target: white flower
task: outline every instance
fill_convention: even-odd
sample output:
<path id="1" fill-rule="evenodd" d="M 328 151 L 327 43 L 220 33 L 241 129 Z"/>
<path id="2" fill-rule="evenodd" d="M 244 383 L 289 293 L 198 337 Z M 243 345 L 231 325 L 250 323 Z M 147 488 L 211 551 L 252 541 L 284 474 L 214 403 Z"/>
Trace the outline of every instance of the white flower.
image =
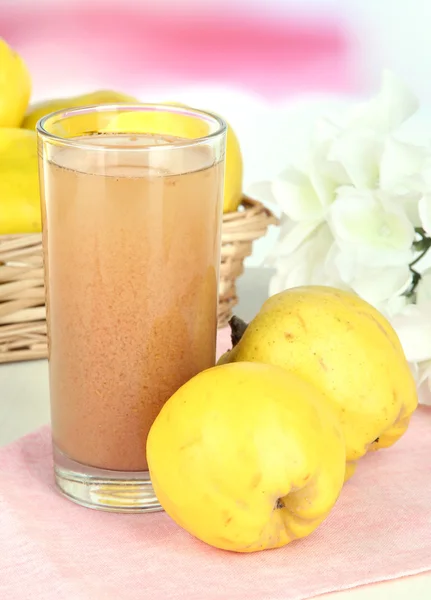
<path id="1" fill-rule="evenodd" d="M 421 218 L 419 212 L 419 205 L 421 197 L 430 189 L 431 178 L 429 174 L 430 149 L 401 141 L 390 135 L 385 143 L 380 164 L 379 188 L 395 196 L 399 205 L 403 207 L 413 227 L 421 227 Z"/>
<path id="2" fill-rule="evenodd" d="M 380 267 L 407 265 L 413 258 L 412 245 L 415 235 L 414 227 L 408 219 L 403 209 L 379 192 L 368 190 L 358 190 L 352 187 L 343 187 L 338 190 L 336 200 L 332 205 L 329 216 L 329 222 L 335 239 L 341 249 L 354 254 L 359 264 Z"/>
<path id="3" fill-rule="evenodd" d="M 416 303 L 421 309 L 425 306 L 431 305 L 431 270 L 429 270 L 424 272 L 421 276 L 421 280 L 418 284 L 416 291 Z M 430 315 L 431 317 L 431 310 Z"/>
<path id="4" fill-rule="evenodd" d="M 315 233 L 322 223 L 318 221 L 303 222 L 297 223 L 286 217 L 286 215 L 282 215 L 280 219 L 279 232 L 278 240 L 273 251 L 269 255 L 265 262 L 267 264 L 274 265 L 276 261 L 283 260 L 289 258 L 298 247 Z"/>
<path id="5" fill-rule="evenodd" d="M 415 304 L 409 304 L 398 314 L 392 318 L 391 322 L 399 337 L 408 361 L 418 363 L 431 359 L 431 302 L 427 302 L 419 306 Z"/>
<path id="6" fill-rule="evenodd" d="M 431 189 L 430 192 L 423 195 L 420 199 L 418 203 L 418 211 L 421 224 L 423 228 L 428 235 L 431 235 Z"/>
<path id="7" fill-rule="evenodd" d="M 325 213 L 324 205 L 321 198 L 315 190 L 309 177 L 305 173 L 293 168 L 289 168 L 282 173 L 272 184 L 272 192 L 278 204 L 285 214 L 290 217 L 293 221 L 318 221 L 323 220 Z"/>
<path id="8" fill-rule="evenodd" d="M 333 200 L 333 196 L 337 186 L 349 183 L 349 176 L 345 169 L 336 156 L 331 155 L 331 150 L 335 142 L 343 133 L 343 129 L 328 119 L 321 119 L 316 124 L 316 128 L 310 144 L 310 154 L 308 162 L 306 164 L 306 168 L 313 186 L 325 205 L 329 205 Z"/>
<path id="9" fill-rule="evenodd" d="M 339 246 L 335 243 L 328 254 L 326 262 L 327 272 L 333 274 L 331 279 L 339 278 L 348 289 L 352 290 L 371 304 L 380 310 L 384 310 L 390 314 L 401 309 L 400 303 L 395 307 L 394 300 L 398 298 L 408 290 L 412 281 L 412 273 L 407 265 L 378 267 L 362 265 L 354 254 L 340 250 Z M 405 298 L 402 304 L 404 306 Z M 391 305 L 387 306 L 390 301 Z"/>
<path id="10" fill-rule="evenodd" d="M 373 187 L 377 184 L 379 176 L 379 165 L 383 147 L 383 141 L 380 135 L 370 130 L 353 129 L 341 132 L 333 141 L 328 153 L 328 159 L 339 164 L 344 170 L 346 174 L 345 183 L 350 183 L 359 189 L 364 188 Z"/>
<path id="11" fill-rule="evenodd" d="M 379 185 L 381 189 L 394 192 L 401 195 L 407 191 L 414 191 L 421 192 L 424 188 L 424 183 L 421 176 L 421 172 L 426 166 L 427 159 L 429 156 L 429 149 L 397 140 L 394 136 L 389 136 L 385 142 L 381 158 L 379 169 Z"/>
<path id="12" fill-rule="evenodd" d="M 375 98 L 361 105 L 353 107 L 349 113 L 348 118 L 348 126 L 358 128 L 366 128 L 385 135 L 390 133 L 396 129 L 415 113 L 419 107 L 418 99 L 405 84 L 403 81 L 390 71 L 383 71 L 382 85 L 380 91 Z"/>
<path id="13" fill-rule="evenodd" d="M 277 265 L 277 272 L 270 282 L 270 295 L 289 288 L 307 284 L 322 285 L 327 285 L 329 278 L 326 269 L 326 257 L 333 243 L 333 239 L 328 224 L 322 223 L 305 235 L 305 229 L 300 225 L 295 226 L 289 231 L 285 231 L 284 235 L 280 238 L 277 246 L 279 253 L 273 264 Z M 343 281 L 334 279 L 330 281 L 332 285 L 343 286 Z"/>

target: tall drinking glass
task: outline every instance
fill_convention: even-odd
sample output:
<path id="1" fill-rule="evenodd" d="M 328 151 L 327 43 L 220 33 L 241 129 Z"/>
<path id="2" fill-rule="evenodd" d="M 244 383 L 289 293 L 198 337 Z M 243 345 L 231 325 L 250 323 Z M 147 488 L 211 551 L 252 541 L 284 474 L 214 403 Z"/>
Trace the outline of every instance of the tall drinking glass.
<path id="1" fill-rule="evenodd" d="M 226 125 L 219 117 L 196 110 L 159 105 L 108 105 L 59 111 L 44 118 L 37 124 L 42 205 L 52 427 L 56 485 L 68 498 L 87 507 L 126 512 L 151 511 L 161 509 L 151 485 L 146 458 L 146 440 L 150 427 L 166 400 L 187 380 L 215 363 L 218 287 Z"/>

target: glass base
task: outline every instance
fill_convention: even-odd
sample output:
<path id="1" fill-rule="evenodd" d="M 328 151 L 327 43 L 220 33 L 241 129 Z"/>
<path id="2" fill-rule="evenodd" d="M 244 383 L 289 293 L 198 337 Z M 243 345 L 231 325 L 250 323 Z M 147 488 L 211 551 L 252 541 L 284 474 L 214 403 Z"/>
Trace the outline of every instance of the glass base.
<path id="1" fill-rule="evenodd" d="M 94 509 L 113 512 L 132 513 L 151 512 L 163 510 L 155 495 L 148 471 L 137 472 L 115 471 L 100 469 L 87 466 L 72 460 L 65 455 L 54 446 L 54 462 L 55 482 L 58 489 L 65 497 L 82 506 Z"/>

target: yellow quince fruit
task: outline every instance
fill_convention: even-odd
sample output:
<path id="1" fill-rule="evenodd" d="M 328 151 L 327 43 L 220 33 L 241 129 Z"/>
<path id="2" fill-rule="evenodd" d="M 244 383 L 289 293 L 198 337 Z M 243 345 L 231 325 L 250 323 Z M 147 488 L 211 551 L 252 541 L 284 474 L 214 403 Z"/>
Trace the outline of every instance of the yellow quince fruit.
<path id="1" fill-rule="evenodd" d="M 280 366 L 315 386 L 336 412 L 344 433 L 347 459 L 346 479 L 352 475 L 357 461 L 369 451 L 391 446 L 402 436 L 418 403 L 416 386 L 400 342 L 389 322 L 373 307 L 355 294 L 324 286 L 305 286 L 287 290 L 270 297 L 263 305 L 256 317 L 247 325 L 236 318 L 231 320 L 233 349 L 221 357 L 219 364 L 245 361 L 266 363 Z"/>
<path id="2" fill-rule="evenodd" d="M 91 93 L 70 97 L 54 99 L 39 103 L 31 107 L 25 117 L 22 126 L 27 129 L 34 130 L 39 119 L 53 112 L 84 106 L 109 104 L 112 103 L 137 103 L 136 98 L 111 90 L 99 90 Z M 90 120 L 85 114 L 73 120 L 76 135 L 82 135 L 86 130 L 86 126 L 85 121 L 92 121 L 94 131 L 94 117 L 90 115 Z"/>
<path id="3" fill-rule="evenodd" d="M 295 539 L 307 536 L 325 519 L 335 504 L 343 485 L 345 464 L 345 445 L 340 426 L 334 414 L 318 390 L 295 375 L 275 366 L 249 363 L 239 363 L 215 367 L 198 374 L 179 389 L 165 404 L 151 428 L 147 442 L 147 458 L 152 482 L 156 495 L 164 509 L 177 524 L 199 539 L 217 548 L 239 552 L 251 552 L 284 546 Z"/>
<path id="4" fill-rule="evenodd" d="M 8 45 L 4 39 L 0 38 L 0 127 L 12 128 L 19 127 L 22 121 L 29 102 L 31 91 L 31 81 L 29 72 L 25 63 L 21 56 L 17 53 Z"/>
<path id="5" fill-rule="evenodd" d="M 41 231 L 41 218 L 36 133 L 18 128 L 0 128 L 0 234 L 32 233 Z"/>
<path id="6" fill-rule="evenodd" d="M 243 162 L 240 144 L 235 132 L 228 123 L 226 146 L 226 164 L 225 173 L 224 196 L 223 212 L 227 213 L 236 211 L 240 205 L 243 195 Z"/>

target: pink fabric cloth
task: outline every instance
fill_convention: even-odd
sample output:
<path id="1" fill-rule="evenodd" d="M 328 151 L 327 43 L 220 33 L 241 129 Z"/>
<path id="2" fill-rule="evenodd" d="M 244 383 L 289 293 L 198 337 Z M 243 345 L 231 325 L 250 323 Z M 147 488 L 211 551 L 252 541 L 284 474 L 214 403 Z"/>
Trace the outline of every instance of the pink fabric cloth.
<path id="1" fill-rule="evenodd" d="M 401 441 L 391 449 L 371 455 L 362 461 L 354 478 L 347 483 L 336 506 L 327 521 L 311 536 L 279 550 L 243 555 L 216 550 L 195 539 L 173 523 L 166 514 L 124 515 L 97 512 L 79 507 L 62 498 L 54 489 L 49 427 L 43 428 L 0 450 L 0 598 L 16 600 L 42 599 L 47 600 L 156 600 L 300 600 L 328 592 L 431 570 L 431 408 L 421 407 L 414 416 L 409 431 Z M 228 334 L 221 332 L 220 352 L 228 345 Z"/>

